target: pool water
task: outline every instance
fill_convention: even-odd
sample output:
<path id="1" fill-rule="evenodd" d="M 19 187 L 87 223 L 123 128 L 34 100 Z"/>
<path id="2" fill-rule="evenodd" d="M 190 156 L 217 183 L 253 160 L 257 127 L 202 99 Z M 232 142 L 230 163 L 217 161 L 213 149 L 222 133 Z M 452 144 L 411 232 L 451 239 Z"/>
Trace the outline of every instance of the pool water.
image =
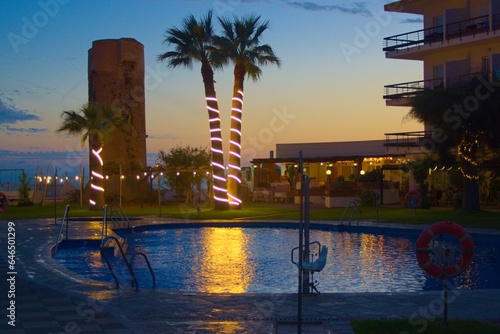
<path id="1" fill-rule="evenodd" d="M 129 234 L 120 234 L 126 241 L 124 246 L 129 258 L 133 252 L 145 252 L 155 273 L 158 287 L 191 292 L 226 293 L 292 293 L 297 291 L 298 268 L 291 263 L 291 250 L 298 245 L 298 230 L 289 228 L 201 227 L 197 228 L 181 228 L 147 229 Z M 442 289 L 442 282 L 427 276 L 419 266 L 415 257 L 415 243 L 421 231 L 410 231 L 384 230 L 383 234 L 344 232 L 312 229 L 310 239 L 328 246 L 329 250 L 325 268 L 314 276 L 320 292 L 412 292 Z M 500 288 L 500 238 L 473 236 L 476 247 L 474 258 L 469 268 L 452 282 L 458 289 L 477 289 Z M 108 269 L 102 260 L 98 249 L 86 248 L 61 248 L 54 258 L 60 264 L 77 273 L 99 281 L 114 283 Z M 137 257 L 134 262 L 134 270 L 141 288 L 151 288 L 151 276 L 143 260 Z M 121 284 L 130 284 L 130 277 L 121 257 L 116 251 L 110 260 Z M 451 239 L 443 242 L 452 243 L 456 242 Z"/>

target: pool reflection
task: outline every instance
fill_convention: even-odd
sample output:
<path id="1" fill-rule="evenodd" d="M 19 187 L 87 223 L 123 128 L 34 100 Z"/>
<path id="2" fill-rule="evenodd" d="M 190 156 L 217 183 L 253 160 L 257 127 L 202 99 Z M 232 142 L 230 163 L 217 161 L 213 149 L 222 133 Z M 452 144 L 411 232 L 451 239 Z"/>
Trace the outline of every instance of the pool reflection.
<path id="1" fill-rule="evenodd" d="M 208 228 L 203 231 L 201 238 L 202 248 L 202 253 L 199 264 L 199 273 L 195 279 L 196 290 L 199 291 L 213 293 L 241 293 L 246 292 L 251 281 L 254 275 L 254 267 L 250 262 L 248 258 L 248 237 L 241 228 Z"/>

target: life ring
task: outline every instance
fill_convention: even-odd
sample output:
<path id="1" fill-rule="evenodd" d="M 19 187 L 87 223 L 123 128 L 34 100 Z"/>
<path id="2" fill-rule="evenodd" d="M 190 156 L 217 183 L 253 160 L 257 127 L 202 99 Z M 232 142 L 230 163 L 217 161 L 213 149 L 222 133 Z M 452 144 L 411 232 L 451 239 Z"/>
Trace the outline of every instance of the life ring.
<path id="1" fill-rule="evenodd" d="M 444 271 L 442 267 L 432 262 L 430 256 L 432 252 L 430 249 L 430 242 L 438 236 L 442 234 L 450 234 L 459 240 L 461 245 L 461 255 L 456 264 L 449 265 L 446 269 L 447 277 L 454 277 L 463 271 L 470 263 L 473 257 L 474 249 L 474 243 L 471 237 L 463 227 L 453 222 L 445 221 L 435 223 L 421 233 L 416 243 L 416 255 L 417 261 L 427 274 L 436 278 L 440 278 L 444 276 Z"/>
<path id="2" fill-rule="evenodd" d="M 8 200 L 6 195 L 2 192 L 0 192 L 0 213 L 2 213 L 6 212 L 8 204 Z"/>
<path id="3" fill-rule="evenodd" d="M 414 209 L 419 208 L 422 204 L 422 198 L 421 194 L 418 191 L 414 190 L 410 190 L 405 196 L 405 202 L 408 207 L 412 209 Z"/>

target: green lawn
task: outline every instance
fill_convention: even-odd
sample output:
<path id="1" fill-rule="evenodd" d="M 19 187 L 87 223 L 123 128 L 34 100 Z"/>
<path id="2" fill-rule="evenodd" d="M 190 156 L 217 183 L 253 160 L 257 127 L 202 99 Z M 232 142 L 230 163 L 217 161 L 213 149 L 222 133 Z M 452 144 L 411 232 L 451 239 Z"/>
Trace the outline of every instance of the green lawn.
<path id="1" fill-rule="evenodd" d="M 361 220 L 379 221 L 389 223 L 404 223 L 431 224 L 435 222 L 448 220 L 467 227 L 493 228 L 500 229 L 500 211 L 489 211 L 469 212 L 447 208 L 417 209 L 414 222 L 413 211 L 407 208 L 398 206 L 381 206 L 378 210 L 374 207 L 361 208 Z M 195 220 L 202 219 L 255 219 L 278 220 L 299 220 L 299 206 L 291 204 L 252 202 L 245 202 L 242 209 L 234 209 L 222 211 L 215 210 L 201 205 L 201 211 L 199 215 L 193 206 L 172 203 L 162 206 L 161 212 L 163 217 Z M 14 205 L 9 206 L 6 213 L 0 215 L 0 220 L 13 220 L 43 218 L 54 218 L 54 211 L 57 218 L 61 217 L 64 210 L 65 204 L 57 204 L 55 212 L 52 203 L 44 206 L 19 207 Z M 319 208 L 315 207 L 310 212 L 310 220 L 340 220 L 345 208 Z M 158 206 L 148 204 L 141 208 L 137 206 L 125 206 L 124 211 L 129 217 L 146 216 L 160 216 L 160 211 Z M 86 205 L 82 208 L 77 204 L 70 204 L 70 217 L 102 217 L 102 211 L 89 211 Z M 351 211 L 348 211 L 344 220 L 348 220 Z M 357 213 L 352 217 L 357 219 Z"/>
<path id="2" fill-rule="evenodd" d="M 474 334 L 478 333 L 485 334 L 496 334 L 500 333 L 500 327 L 494 324 L 482 322 L 474 320 L 449 320 L 447 325 L 444 325 L 442 319 L 437 319 L 433 321 L 429 321 L 422 319 L 411 322 L 408 319 L 402 320 L 352 320 L 351 324 L 355 334 L 402 334 L 400 333 L 415 334 L 423 333 L 428 334 Z"/>

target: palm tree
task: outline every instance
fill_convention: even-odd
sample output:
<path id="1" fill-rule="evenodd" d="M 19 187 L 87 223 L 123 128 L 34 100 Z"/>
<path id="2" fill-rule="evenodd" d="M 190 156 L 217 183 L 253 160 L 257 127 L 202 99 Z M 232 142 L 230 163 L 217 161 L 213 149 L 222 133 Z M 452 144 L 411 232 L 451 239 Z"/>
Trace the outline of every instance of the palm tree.
<path id="1" fill-rule="evenodd" d="M 130 129 L 128 121 L 121 117 L 117 117 L 114 110 L 109 107 L 99 107 L 88 104 L 84 104 L 79 111 L 64 111 L 61 115 L 62 119 L 62 124 L 56 129 L 56 133 L 66 133 L 70 135 L 81 135 L 81 143 L 83 147 L 88 139 L 89 143 L 89 160 L 91 187 L 91 195 L 89 201 L 90 209 L 100 210 L 104 205 L 104 190 L 103 161 L 100 155 L 103 149 L 105 143 L 117 128 L 124 130 Z"/>
<path id="2" fill-rule="evenodd" d="M 212 41 L 213 37 L 212 16 L 212 12 L 209 10 L 208 14 L 199 21 L 192 15 L 188 16 L 183 22 L 181 29 L 173 27 L 167 30 L 165 36 L 164 43 L 168 45 L 173 45 L 174 50 L 166 52 L 158 56 L 158 61 L 167 61 L 169 67 L 173 68 L 181 66 L 192 68 L 193 62 L 197 61 L 201 63 L 201 73 L 204 85 L 205 95 L 209 120 L 211 141 L 211 150 L 213 173 L 213 185 L 215 204 L 217 209 L 223 209 L 227 208 L 227 184 L 225 173 L 222 137 L 218 104 L 216 96 L 214 76 L 213 68 L 221 67 L 224 63 L 219 54 L 213 52 Z"/>
<path id="3" fill-rule="evenodd" d="M 494 89 L 481 77 L 477 77 L 467 84 L 440 89 L 426 90 L 412 99 L 412 106 L 408 116 L 432 127 L 433 135 L 432 147 L 434 146 L 441 159 L 448 162 L 455 159 L 453 152 L 457 152 L 456 157 L 459 163 L 461 172 L 464 177 L 464 187 L 463 208 L 470 211 L 479 210 L 479 172 L 484 166 L 491 165 L 491 161 L 481 158 L 485 156 L 482 151 L 498 152 L 500 139 L 500 91 Z"/>
<path id="4" fill-rule="evenodd" d="M 231 61 L 234 65 L 234 79 L 232 105 L 230 127 L 230 139 L 228 185 L 228 196 L 230 204 L 238 206 L 241 204 L 240 190 L 241 178 L 241 139 L 242 117 L 244 90 L 244 84 L 245 76 L 250 77 L 254 81 L 258 81 L 262 73 L 260 65 L 274 64 L 280 67 L 280 61 L 270 46 L 266 44 L 260 44 L 261 35 L 268 29 L 269 21 L 261 22 L 260 16 L 251 15 L 245 18 L 241 18 L 235 17 L 231 20 L 224 18 L 218 18 L 223 31 L 223 35 L 214 38 L 214 43 L 224 59 Z"/>

